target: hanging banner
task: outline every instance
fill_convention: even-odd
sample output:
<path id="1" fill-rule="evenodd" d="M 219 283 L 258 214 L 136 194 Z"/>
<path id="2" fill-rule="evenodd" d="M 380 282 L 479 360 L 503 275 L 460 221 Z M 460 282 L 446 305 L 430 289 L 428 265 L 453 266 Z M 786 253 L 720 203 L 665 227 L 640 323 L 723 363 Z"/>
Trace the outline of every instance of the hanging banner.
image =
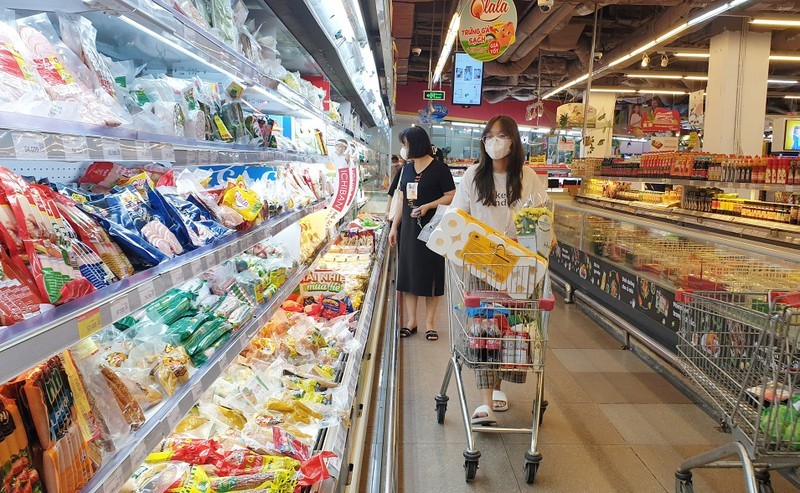
<path id="1" fill-rule="evenodd" d="M 575 140 L 569 139 L 567 140 L 559 140 L 557 144 L 557 151 L 564 152 L 575 152 Z"/>
<path id="2" fill-rule="evenodd" d="M 445 119 L 449 112 L 448 108 L 444 104 L 436 103 L 429 103 L 425 109 L 418 111 L 418 124 L 422 125 L 439 124 Z"/>
<path id="3" fill-rule="evenodd" d="M 494 60 L 501 56 L 515 41 L 517 18 L 517 11 L 513 0 L 470 0 L 461 13 L 461 19 L 459 29 L 459 38 L 464 51 L 471 57 L 482 62 L 486 62 Z"/>
<path id="4" fill-rule="evenodd" d="M 582 127 L 584 120 L 584 107 L 583 103 L 568 103 L 562 105 L 557 108 L 556 116 L 556 120 L 561 128 L 573 127 Z M 590 129 L 596 127 L 597 119 L 597 109 L 590 105 L 586 116 L 588 121 L 587 125 Z"/>
<path id="5" fill-rule="evenodd" d="M 704 123 L 704 103 L 705 95 L 704 97 L 705 90 L 700 90 L 689 93 L 689 107 L 688 122 L 694 126 L 702 126 Z"/>
<path id="6" fill-rule="evenodd" d="M 646 113 L 642 119 L 641 126 L 642 130 L 646 133 L 673 132 L 680 132 L 680 116 L 678 111 L 655 107 Z"/>
<path id="7" fill-rule="evenodd" d="M 679 137 L 660 137 L 652 136 L 651 139 L 651 151 L 663 152 L 670 151 L 677 151 L 679 143 Z"/>
<path id="8" fill-rule="evenodd" d="M 338 220 L 342 218 L 351 205 L 356 195 L 356 191 L 358 187 L 358 171 L 357 158 L 353 152 L 348 152 L 348 144 L 346 140 L 341 139 L 336 142 L 334 147 L 334 151 L 330 158 L 335 171 L 335 182 L 334 193 L 330 203 L 326 220 L 326 227 L 330 229 Z"/>

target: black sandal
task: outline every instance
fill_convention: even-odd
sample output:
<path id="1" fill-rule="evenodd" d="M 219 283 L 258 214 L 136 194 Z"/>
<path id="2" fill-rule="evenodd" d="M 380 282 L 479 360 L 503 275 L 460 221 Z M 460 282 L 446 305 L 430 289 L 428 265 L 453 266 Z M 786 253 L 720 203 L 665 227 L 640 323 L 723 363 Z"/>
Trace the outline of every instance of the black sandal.
<path id="1" fill-rule="evenodd" d="M 438 340 L 439 336 L 438 337 L 438 332 L 434 330 L 427 330 L 425 336 L 425 338 L 429 341 L 434 341 Z"/>
<path id="2" fill-rule="evenodd" d="M 399 330 L 400 338 L 405 338 L 417 333 L 418 331 L 417 327 L 415 327 L 411 329 L 403 327 Z"/>

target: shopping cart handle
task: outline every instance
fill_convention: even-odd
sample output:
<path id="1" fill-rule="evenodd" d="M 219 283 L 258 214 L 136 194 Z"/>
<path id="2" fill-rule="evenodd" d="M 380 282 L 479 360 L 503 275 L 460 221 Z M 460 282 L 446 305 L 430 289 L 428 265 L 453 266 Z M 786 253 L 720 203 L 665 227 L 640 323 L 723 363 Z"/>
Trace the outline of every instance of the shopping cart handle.
<path id="1" fill-rule="evenodd" d="M 552 294 L 549 298 L 541 298 L 539 301 L 539 309 L 546 311 L 553 311 L 555 304 L 555 298 Z"/>
<path id="2" fill-rule="evenodd" d="M 689 301 L 684 296 L 684 294 L 690 294 L 694 293 L 694 289 L 685 289 L 679 288 L 675 293 L 675 301 L 678 303 L 684 303 Z"/>

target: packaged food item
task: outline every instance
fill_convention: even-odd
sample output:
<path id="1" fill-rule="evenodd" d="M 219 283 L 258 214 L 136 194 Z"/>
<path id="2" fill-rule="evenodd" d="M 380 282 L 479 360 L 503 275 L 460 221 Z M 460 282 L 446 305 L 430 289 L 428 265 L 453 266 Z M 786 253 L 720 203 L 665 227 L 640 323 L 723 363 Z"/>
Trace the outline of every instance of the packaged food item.
<path id="1" fill-rule="evenodd" d="M 16 264 L 0 249 L 0 325 L 11 325 L 39 313 L 42 302 L 35 283 L 27 269 L 21 268 Z"/>
<path id="2" fill-rule="evenodd" d="M 115 81 L 108 63 L 108 59 L 99 54 L 96 47 L 96 37 L 97 31 L 88 19 L 76 15 L 66 14 L 59 14 L 58 17 L 62 40 L 81 60 L 90 70 L 94 77 L 94 84 L 84 84 L 88 87 L 101 87 L 113 98 L 117 98 Z"/>
<path id="3" fill-rule="evenodd" d="M 122 249 L 133 265 L 140 269 L 153 266 L 184 251 L 180 243 L 173 233 L 165 225 L 170 219 L 155 210 L 132 189 L 125 188 L 100 198 L 78 205 L 97 220 Z"/>
<path id="4" fill-rule="evenodd" d="M 100 372 L 106 380 L 119 407 L 122 411 L 125 418 L 132 430 L 138 429 L 145 421 L 145 417 L 142 409 L 140 405 L 135 399 L 127 387 L 118 376 L 115 371 L 104 365 L 100 365 Z"/>
<path id="5" fill-rule="evenodd" d="M 39 473 L 34 467 L 31 453 L 21 414 L 15 401 L 0 395 L 0 428 L 2 432 L 0 440 L 0 490 L 6 493 L 43 493 Z"/>
<path id="6" fill-rule="evenodd" d="M 248 189 L 243 177 L 240 175 L 234 183 L 229 183 L 222 195 L 222 204 L 229 207 L 241 215 L 247 221 L 254 221 L 258 216 L 263 204 L 258 195 Z"/>
<path id="7" fill-rule="evenodd" d="M 46 13 L 42 13 L 18 20 L 19 34 L 29 51 L 33 67 L 38 71 L 44 86 L 51 100 L 57 102 L 75 102 L 80 104 L 80 118 L 82 122 L 99 125 L 117 126 L 130 121 L 124 109 L 106 92 L 102 90 L 95 92 L 93 87 L 82 87 L 75 75 L 80 68 L 85 68 L 76 55 L 63 44 L 54 29 Z"/>
<path id="8" fill-rule="evenodd" d="M 27 252 L 30 269 L 42 297 L 54 304 L 62 304 L 94 291 L 94 287 L 74 266 L 70 265 L 70 241 L 66 233 L 65 222 L 56 209 L 39 188 L 30 186 L 20 177 L 5 168 L 0 168 L 0 185 L 4 190 L 19 227 L 19 233 Z"/>
<path id="9" fill-rule="evenodd" d="M 73 199 L 61 193 L 54 193 L 49 196 L 55 203 L 59 211 L 79 236 L 80 240 L 91 248 L 103 261 L 118 279 L 124 279 L 134 274 L 134 269 L 130 262 L 119 247 L 108 235 L 100 225 L 79 208 Z"/>
<path id="10" fill-rule="evenodd" d="M 191 355 L 199 354 L 209 347 L 221 337 L 231 331 L 231 327 L 223 320 L 218 318 L 214 318 L 205 322 L 184 344 L 187 352 Z"/>
<path id="11" fill-rule="evenodd" d="M 3 109 L 10 112 L 18 110 L 23 111 L 27 114 L 35 114 L 43 111 L 48 112 L 50 105 L 50 99 L 43 87 L 37 71 L 30 64 L 30 58 L 25 45 L 19 37 L 15 21 L 15 13 L 7 9 L 0 9 L 0 100 L 10 107 Z"/>
<path id="12" fill-rule="evenodd" d="M 186 475 L 190 468 L 188 464 L 177 462 L 164 462 L 155 464 L 145 463 L 140 466 L 122 488 L 120 493 L 166 493 L 172 486 L 180 481 Z"/>
<path id="13" fill-rule="evenodd" d="M 189 358 L 185 349 L 181 346 L 166 345 L 162 353 L 159 358 L 159 363 L 155 370 L 155 375 L 156 379 L 170 397 L 173 395 L 178 386 L 182 385 L 188 380 Z"/>
<path id="14" fill-rule="evenodd" d="M 165 198 L 167 211 L 174 221 L 183 225 L 193 246 L 200 247 L 229 234 L 233 231 L 223 226 L 216 221 L 208 210 L 198 204 L 196 200 L 192 197 L 186 200 L 182 199 L 177 193 L 177 188 L 162 187 L 157 190 Z"/>
<path id="15" fill-rule="evenodd" d="M 73 396 L 63 367 L 58 358 L 53 358 L 33 369 L 25 376 L 24 391 L 30 414 L 40 444 L 44 450 L 42 472 L 45 487 L 48 492 L 74 492 L 86 484 L 95 470 L 89 458 L 85 442 L 75 421 L 75 413 Z"/>

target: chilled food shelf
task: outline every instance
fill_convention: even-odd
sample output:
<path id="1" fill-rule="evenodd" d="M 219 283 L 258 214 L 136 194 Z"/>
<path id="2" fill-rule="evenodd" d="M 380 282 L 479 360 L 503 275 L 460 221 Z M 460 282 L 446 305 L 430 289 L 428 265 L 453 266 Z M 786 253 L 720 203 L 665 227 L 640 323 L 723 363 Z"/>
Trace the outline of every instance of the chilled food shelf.
<path id="1" fill-rule="evenodd" d="M 359 341 L 361 348 L 357 353 L 348 355 L 348 359 L 340 382 L 347 390 L 347 399 L 345 408 L 351 410 L 357 394 L 361 371 L 361 364 L 364 349 L 370 336 L 370 330 L 373 324 L 377 296 L 380 290 L 381 278 L 384 274 L 384 262 L 388 248 L 388 238 L 389 228 L 385 228 L 377 245 L 368 285 L 368 290 L 365 294 L 354 338 Z M 348 437 L 352 418 L 325 430 L 321 442 L 320 450 L 335 452 L 337 457 L 329 461 L 329 469 L 333 477 L 339 478 L 343 468 L 343 462 L 346 456 Z"/>
<path id="2" fill-rule="evenodd" d="M 236 332 L 226 344 L 211 356 L 207 362 L 195 371 L 185 384 L 179 387 L 174 394 L 149 415 L 143 426 L 132 434 L 127 444 L 116 452 L 112 458 L 105 462 L 81 491 L 81 493 L 118 493 L 124 484 L 144 461 L 148 454 L 158 446 L 163 439 L 171 434 L 181 420 L 200 399 L 205 391 L 210 388 L 228 366 L 256 335 L 277 311 L 283 302 L 297 287 L 316 262 L 332 245 L 335 236 L 319 247 L 316 253 L 307 264 L 300 266 L 275 294 L 253 317 L 249 322 Z"/>
<path id="3" fill-rule="evenodd" d="M 265 99 L 263 111 L 311 117 L 320 120 L 342 132 L 355 134 L 339 122 L 335 122 L 321 109 L 314 106 L 284 83 L 273 78 L 241 53 L 233 49 L 218 37 L 173 7 L 172 3 L 161 0 L 153 0 L 149 6 L 140 0 L 95 0 L 95 5 L 108 12 L 114 12 L 116 16 L 103 16 L 108 29 L 129 30 L 131 40 L 138 34 L 143 33 L 161 42 L 178 53 L 181 58 L 197 66 L 197 70 L 218 73 L 244 85 L 249 92 L 254 92 Z M 103 27 L 96 17 L 91 18 L 101 34 Z"/>
<path id="4" fill-rule="evenodd" d="M 324 208 L 324 202 L 319 202 L 304 209 L 288 212 L 275 217 L 254 229 L 225 237 L 211 244 L 170 260 L 76 300 L 40 314 L 6 328 L 0 332 L 0 381 L 8 381 L 38 362 L 43 361 L 152 301 L 158 296 L 170 289 L 249 248 L 266 238 L 276 234 L 306 216 Z"/>
<path id="5" fill-rule="evenodd" d="M 739 237 L 744 236 L 792 246 L 800 245 L 800 226 L 741 217 L 729 216 L 650 204 L 599 197 L 582 195 L 575 198 L 577 202 L 638 216 L 643 216 L 701 229 L 709 229 L 735 235 Z"/>
<path id="6" fill-rule="evenodd" d="M 126 128 L 89 125 L 76 122 L 59 121 L 48 118 L 22 115 L 0 112 L 0 158 L 39 161 L 58 161 L 169 162 L 179 165 L 243 164 L 273 162 L 304 162 L 313 163 L 324 162 L 326 157 L 322 155 L 211 141 L 199 141 L 164 135 L 150 134 Z"/>

